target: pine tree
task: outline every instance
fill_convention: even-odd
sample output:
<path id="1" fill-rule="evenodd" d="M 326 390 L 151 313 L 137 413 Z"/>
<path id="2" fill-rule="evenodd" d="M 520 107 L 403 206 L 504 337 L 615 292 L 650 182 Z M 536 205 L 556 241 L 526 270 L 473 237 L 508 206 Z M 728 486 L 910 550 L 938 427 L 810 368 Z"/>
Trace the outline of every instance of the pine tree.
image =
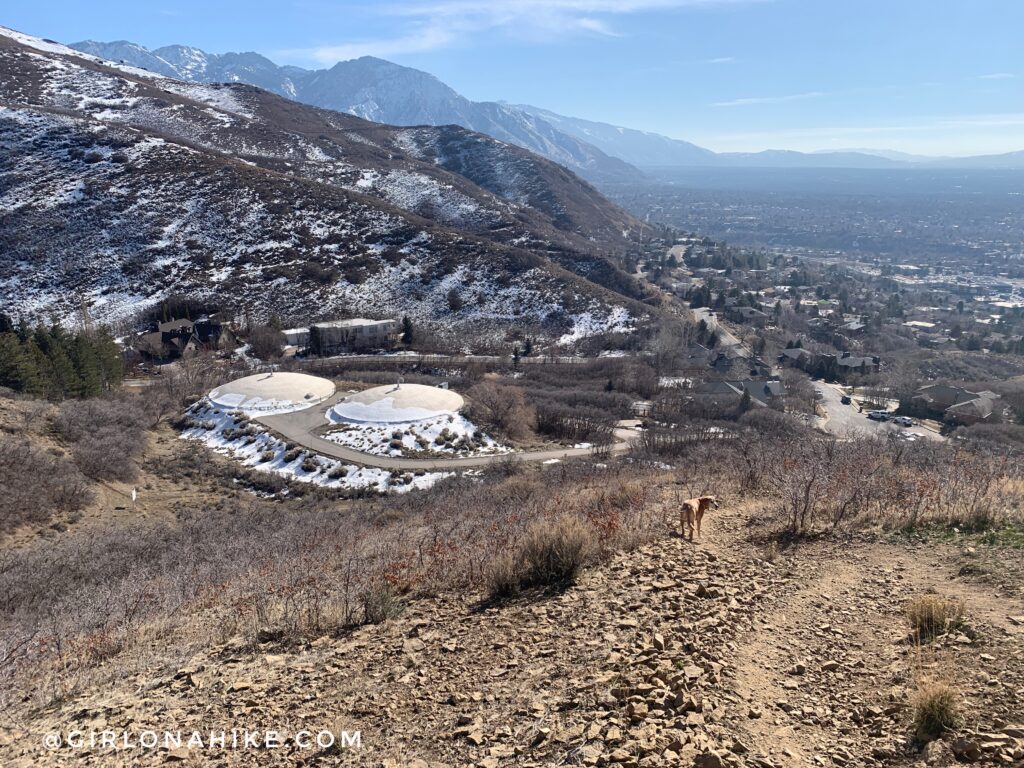
<path id="1" fill-rule="evenodd" d="M 6 387 L 20 393 L 39 394 L 43 389 L 36 363 L 33 357 L 19 339 L 15 333 L 0 333 L 0 387 Z"/>
<path id="2" fill-rule="evenodd" d="M 115 385 L 120 383 L 123 377 L 123 363 L 121 349 L 108 331 L 104 329 L 93 336 L 93 342 L 96 352 L 96 356 L 99 366 L 103 389 L 108 389 Z"/>
<path id="3" fill-rule="evenodd" d="M 70 341 L 70 357 L 75 373 L 75 377 L 72 393 L 75 397 L 85 398 L 98 396 L 101 392 L 103 387 L 103 379 L 101 369 L 95 348 L 86 334 L 80 333 Z"/>
<path id="4" fill-rule="evenodd" d="M 48 400 L 59 401 L 78 391 L 78 385 L 75 367 L 68 350 L 69 345 L 65 331 L 56 324 L 48 330 L 40 325 L 34 333 L 34 341 L 45 356 L 47 364 L 42 372 Z"/>
<path id="5" fill-rule="evenodd" d="M 401 339 L 404 344 L 408 345 L 412 343 L 414 339 L 414 328 L 411 319 L 407 316 L 403 316 L 402 321 L 402 332 Z"/>
<path id="6" fill-rule="evenodd" d="M 748 390 L 744 389 L 739 405 L 739 411 L 744 414 L 752 408 L 752 398 Z"/>

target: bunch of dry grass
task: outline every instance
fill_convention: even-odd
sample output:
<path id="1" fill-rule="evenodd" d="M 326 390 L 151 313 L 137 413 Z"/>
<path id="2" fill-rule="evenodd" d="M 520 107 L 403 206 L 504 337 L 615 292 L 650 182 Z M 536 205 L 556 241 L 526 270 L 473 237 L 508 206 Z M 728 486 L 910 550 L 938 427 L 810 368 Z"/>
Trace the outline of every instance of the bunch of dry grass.
<path id="1" fill-rule="evenodd" d="M 918 689 L 912 699 L 913 725 L 916 738 L 922 742 L 931 741 L 956 728 L 961 720 L 959 694 L 951 684 L 941 681 L 926 681 L 919 684 Z"/>
<path id="2" fill-rule="evenodd" d="M 965 614 L 965 603 L 957 598 L 949 598 L 934 594 L 923 594 L 911 600 L 906 609 L 907 618 L 918 639 L 925 642 L 963 625 Z"/>
<path id="3" fill-rule="evenodd" d="M 528 528 L 522 541 L 514 550 L 497 558 L 492 566 L 489 582 L 491 596 L 498 598 L 508 598 L 519 594 L 525 590 L 567 586 L 573 582 L 582 568 L 595 560 L 600 550 L 597 531 L 587 523 L 575 517 L 564 516 L 551 520 L 537 521 Z"/>
<path id="4" fill-rule="evenodd" d="M 363 611 L 363 624 L 380 624 L 401 614 L 404 606 L 393 587 L 386 581 L 380 580 L 371 584 L 365 589 L 360 597 Z"/>

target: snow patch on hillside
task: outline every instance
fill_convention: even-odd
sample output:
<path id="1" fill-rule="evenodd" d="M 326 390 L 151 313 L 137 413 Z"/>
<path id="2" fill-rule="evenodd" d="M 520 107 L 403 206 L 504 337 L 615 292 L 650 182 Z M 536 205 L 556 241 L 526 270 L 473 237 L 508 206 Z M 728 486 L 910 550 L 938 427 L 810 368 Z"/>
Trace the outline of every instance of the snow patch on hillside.
<path id="1" fill-rule="evenodd" d="M 407 422 L 368 422 L 352 423 L 337 419 L 330 419 L 337 427 L 321 435 L 326 439 L 364 453 L 383 456 L 464 456 L 509 453 L 512 449 L 502 445 L 478 429 L 471 421 L 459 414 L 445 414 L 433 418 Z"/>
<path id="2" fill-rule="evenodd" d="M 629 312 L 623 307 L 615 306 L 606 312 L 595 308 L 575 315 L 572 319 L 572 327 L 570 331 L 560 337 L 558 341 L 559 345 L 568 345 L 587 337 L 603 333 L 628 332 L 632 329 L 632 319 Z"/>
<path id="3" fill-rule="evenodd" d="M 289 479 L 335 489 L 368 489 L 398 493 L 427 488 L 443 478 L 453 476 L 452 472 L 393 472 L 377 468 L 358 467 L 302 449 L 292 448 L 240 412 L 220 408 L 205 400 L 192 407 L 186 417 L 186 425 L 181 435 L 182 439 L 200 442 L 213 450 L 255 470 L 272 473 Z"/>

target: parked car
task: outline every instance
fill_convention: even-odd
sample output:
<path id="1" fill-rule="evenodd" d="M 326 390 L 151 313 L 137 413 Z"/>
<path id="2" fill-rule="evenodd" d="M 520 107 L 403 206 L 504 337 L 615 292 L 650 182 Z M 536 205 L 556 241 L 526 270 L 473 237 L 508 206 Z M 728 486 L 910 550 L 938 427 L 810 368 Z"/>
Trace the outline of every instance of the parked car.
<path id="1" fill-rule="evenodd" d="M 907 427 L 911 427 L 915 425 L 915 423 L 913 419 L 907 416 L 896 416 L 891 420 L 895 423 L 901 426 Z"/>
<path id="2" fill-rule="evenodd" d="M 843 395 L 841 398 L 841 403 L 845 405 L 851 405 L 852 403 L 852 398 L 848 395 Z"/>
<path id="3" fill-rule="evenodd" d="M 886 411 L 875 410 L 871 411 L 867 415 L 869 419 L 879 421 L 888 421 L 890 418 L 890 414 Z"/>

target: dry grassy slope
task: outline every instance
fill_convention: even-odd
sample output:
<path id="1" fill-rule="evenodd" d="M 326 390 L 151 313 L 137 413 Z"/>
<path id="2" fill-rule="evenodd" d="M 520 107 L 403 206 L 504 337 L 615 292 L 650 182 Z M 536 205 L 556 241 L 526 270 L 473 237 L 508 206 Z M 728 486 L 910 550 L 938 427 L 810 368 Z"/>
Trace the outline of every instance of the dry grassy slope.
<path id="1" fill-rule="evenodd" d="M 577 586 L 559 595 L 497 607 L 482 605 L 471 595 L 415 601 L 400 618 L 338 638 L 323 637 L 302 648 L 264 647 L 253 655 L 232 640 L 192 659 L 175 673 L 126 681 L 114 690 L 81 691 L 53 710 L 38 713 L 9 735 L 4 765 L 39 765 L 38 734 L 71 722 L 82 728 L 167 726 L 207 729 L 243 724 L 253 727 L 360 729 L 364 748 L 340 753 L 242 751 L 208 754 L 47 755 L 47 765 L 156 765 L 176 758 L 197 765 L 638 765 L 766 766 L 954 764 L 949 738 L 921 753 L 908 744 L 908 698 L 915 674 L 934 661 L 952 672 L 969 716 L 959 736 L 978 747 L 986 764 L 1024 755 L 1018 702 L 1024 691 L 1023 629 L 1006 618 L 1024 613 L 1020 600 L 997 598 L 992 588 L 957 576 L 959 552 L 949 547 L 892 545 L 866 539 L 808 544 L 775 558 L 749 538 L 758 518 L 756 506 L 735 505 L 705 523 L 707 542 L 695 547 L 674 537 L 646 546 L 585 574 Z M 905 640 L 902 601 L 932 586 L 968 600 L 968 630 L 919 655 Z"/>
<path id="2" fill-rule="evenodd" d="M 224 497 L 225 489 L 213 478 L 159 475 L 150 470 L 153 462 L 173 458 L 183 447 L 178 435 L 168 424 L 162 424 L 147 435 L 146 447 L 139 459 L 139 476 L 131 482 L 85 480 L 92 497 L 90 502 L 80 511 L 55 515 L 45 522 L 24 524 L 0 537 L 0 551 L 18 548 L 41 538 L 51 540 L 61 536 L 88 536 L 92 530 L 114 525 L 130 526 L 137 521 L 173 520 L 177 508 L 212 506 Z M 68 448 L 52 433 L 48 422 L 57 412 L 57 407 L 44 401 L 0 399 L 0 438 L 28 441 L 34 448 L 59 456 L 68 456 Z M 227 462 L 216 454 L 209 454 L 209 462 Z M 133 504 L 131 498 L 133 488 L 137 489 L 137 501 Z"/>
<path id="3" fill-rule="evenodd" d="M 638 223 L 563 168 L 523 151 L 457 128 L 393 128 L 298 104 L 249 86 L 199 86 L 114 67 L 76 53 L 38 51 L 0 33 L 0 205 L 7 258 L 0 266 L 16 310 L 57 307 L 67 312 L 79 292 L 92 299 L 96 316 L 114 315 L 120 307 L 149 302 L 173 290 L 215 295 L 249 305 L 256 313 L 354 310 L 387 313 L 405 309 L 424 320 L 450 314 L 445 295 L 454 286 L 464 290 L 467 307 L 452 318 L 457 325 L 549 324 L 554 332 L 572 327 L 563 316 L 588 310 L 605 317 L 615 303 L 642 315 L 643 307 L 628 300 L 645 295 L 633 279 L 620 272 L 611 255 L 625 251 Z"/>

